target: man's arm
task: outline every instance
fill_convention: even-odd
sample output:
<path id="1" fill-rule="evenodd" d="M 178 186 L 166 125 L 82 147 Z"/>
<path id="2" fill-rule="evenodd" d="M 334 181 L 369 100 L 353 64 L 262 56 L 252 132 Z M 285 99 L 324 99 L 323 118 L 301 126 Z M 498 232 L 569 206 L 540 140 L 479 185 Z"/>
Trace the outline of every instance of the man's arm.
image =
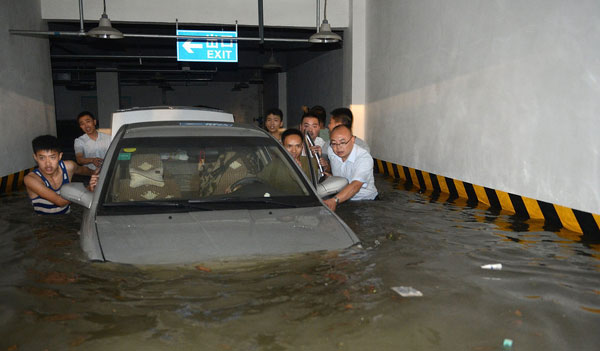
<path id="1" fill-rule="evenodd" d="M 94 157 L 92 158 L 85 158 L 83 154 L 84 153 L 76 153 L 76 159 L 78 164 L 83 165 L 89 164 L 93 164 L 97 167 L 99 167 L 102 165 L 103 159 Z"/>
<path id="2" fill-rule="evenodd" d="M 69 160 L 64 161 L 64 162 L 67 169 L 69 179 L 70 181 L 73 175 L 73 174 L 88 175 L 88 176 L 94 174 L 94 171 L 89 168 L 85 166 L 81 166 L 74 162 Z"/>
<path id="3" fill-rule="evenodd" d="M 79 138 L 76 138 L 74 144 L 74 149 L 77 163 L 81 165 L 92 164 L 93 164 L 97 167 L 100 167 L 102 163 L 103 159 L 102 158 L 92 157 L 88 158 L 84 157 L 85 151 L 85 145 L 83 141 Z"/>
<path id="4" fill-rule="evenodd" d="M 85 166 L 81 166 L 76 163 L 72 161 L 64 161 L 68 172 L 69 172 L 69 181 L 73 174 L 91 175 L 90 181 L 87 188 L 89 191 L 93 191 L 97 185 L 98 179 L 99 168 L 94 171 Z"/>
<path id="5" fill-rule="evenodd" d="M 352 198 L 361 188 L 364 183 L 358 180 L 354 180 L 343 188 L 339 193 L 332 198 L 328 199 L 324 201 L 327 206 L 333 211 L 335 211 L 338 203 L 344 202 Z M 335 198 L 339 199 L 337 204 Z"/>
<path id="6" fill-rule="evenodd" d="M 62 207 L 68 205 L 70 202 L 66 200 L 59 195 L 55 192 L 47 187 L 46 186 L 40 177 L 32 173 L 30 173 L 23 179 L 30 197 L 34 197 L 39 196 L 53 203 L 58 206 Z"/>

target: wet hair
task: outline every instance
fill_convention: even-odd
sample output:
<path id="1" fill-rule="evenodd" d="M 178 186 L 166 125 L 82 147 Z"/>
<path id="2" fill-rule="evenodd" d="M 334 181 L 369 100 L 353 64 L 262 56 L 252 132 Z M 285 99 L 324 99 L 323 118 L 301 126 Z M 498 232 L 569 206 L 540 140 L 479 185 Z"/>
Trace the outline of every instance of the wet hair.
<path id="1" fill-rule="evenodd" d="M 291 128 L 284 131 L 281 136 L 281 140 L 284 145 L 284 143 L 285 139 L 289 136 L 294 135 L 298 135 L 301 139 L 301 140 L 303 139 L 303 135 L 301 131 L 297 129 L 293 128 Z"/>
<path id="2" fill-rule="evenodd" d="M 353 120 L 353 116 L 352 112 L 349 108 L 341 107 L 342 108 L 337 108 L 332 111 L 331 112 L 332 120 L 333 118 L 336 122 L 340 122 L 345 125 L 346 125 L 351 128 L 352 126 Z"/>
<path id="3" fill-rule="evenodd" d="M 331 131 L 331 135 L 333 135 L 333 133 L 337 130 L 341 128 L 348 129 L 346 130 L 350 131 L 350 134 L 353 135 L 352 132 L 352 131 L 351 127 L 350 127 L 342 124 L 337 126 Z"/>
<path id="4" fill-rule="evenodd" d="M 265 117 L 269 116 L 271 114 L 278 116 L 279 116 L 282 121 L 283 121 L 283 112 L 278 108 L 272 108 L 266 111 Z"/>
<path id="5" fill-rule="evenodd" d="M 315 105 L 308 111 L 311 112 L 318 118 L 320 123 L 323 124 L 327 123 L 326 122 L 326 117 L 327 117 L 325 108 L 324 107 L 319 105 Z"/>
<path id="6" fill-rule="evenodd" d="M 335 121 L 335 122 L 346 126 L 350 128 L 352 128 L 352 121 L 350 117 L 342 114 L 343 115 L 332 115 L 331 119 Z"/>
<path id="7" fill-rule="evenodd" d="M 320 123 L 321 121 L 316 113 L 315 113 L 311 110 L 310 110 L 302 115 L 301 124 L 305 118 L 315 118 L 319 120 Z"/>
<path id="8" fill-rule="evenodd" d="M 91 120 L 96 120 L 95 116 L 90 112 L 88 111 L 83 111 L 79 113 L 76 119 L 78 123 L 79 121 L 79 119 L 85 116 L 89 116 L 93 119 Z"/>
<path id="9" fill-rule="evenodd" d="M 39 151 L 55 151 L 61 154 L 61 150 L 59 142 L 57 138 L 51 135 L 43 135 L 37 137 L 33 139 L 32 144 L 33 151 L 35 155 Z"/>

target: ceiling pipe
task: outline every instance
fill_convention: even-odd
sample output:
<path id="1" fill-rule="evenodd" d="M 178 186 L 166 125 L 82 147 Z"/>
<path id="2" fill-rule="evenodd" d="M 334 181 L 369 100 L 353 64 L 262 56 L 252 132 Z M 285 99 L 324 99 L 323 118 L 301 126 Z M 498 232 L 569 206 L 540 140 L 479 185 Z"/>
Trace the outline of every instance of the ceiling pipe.
<path id="1" fill-rule="evenodd" d="M 50 58 L 65 59 L 176 59 L 177 56 L 166 55 L 154 56 L 132 55 L 69 55 L 53 54 Z"/>
<path id="2" fill-rule="evenodd" d="M 19 30 L 9 29 L 9 34 L 17 35 L 34 36 L 46 36 L 53 37 L 51 36 L 57 37 L 66 36 L 64 37 L 71 36 L 80 36 L 80 32 L 64 32 L 56 31 L 52 32 L 48 31 L 43 31 L 23 30 Z"/>
<path id="3" fill-rule="evenodd" d="M 60 37 L 63 36 L 80 36 L 79 32 L 44 31 L 22 30 L 9 29 L 9 33 L 15 35 Z M 123 38 L 143 38 L 166 39 L 210 39 L 214 40 L 214 36 L 198 36 L 176 35 L 146 34 L 123 34 Z M 308 43 L 309 39 L 283 38 L 264 38 L 264 41 L 271 42 L 291 42 Z M 262 38 L 246 37 L 227 37 L 227 40 L 236 41 L 260 41 Z"/>
<path id="4" fill-rule="evenodd" d="M 84 19 L 83 4 L 83 0 L 79 0 L 79 5 L 80 23 L 80 28 L 79 35 L 83 36 L 87 35 L 85 34 L 84 25 Z"/>
<path id="5" fill-rule="evenodd" d="M 216 73 L 219 71 L 217 69 L 213 70 L 191 70 L 169 69 L 134 69 L 112 68 L 53 68 L 52 71 L 59 72 L 75 71 L 94 72 L 122 72 L 135 73 L 139 72 L 143 73 L 148 72 L 155 73 L 153 72 L 178 73 L 205 73 L 207 74 L 212 73 Z"/>
<path id="6" fill-rule="evenodd" d="M 188 81 L 193 82 L 200 82 L 211 81 L 214 79 L 212 78 L 166 78 L 160 82 L 156 82 L 149 78 L 120 78 L 118 82 L 128 82 L 143 81 L 150 82 L 154 85 L 162 84 L 160 83 L 165 82 L 184 82 Z M 56 80 L 57 85 L 62 85 L 68 82 L 74 81 L 77 82 L 88 82 L 95 83 L 97 79 L 75 79 L 71 80 Z"/>
<path id="7" fill-rule="evenodd" d="M 259 27 L 259 31 L 260 45 L 264 44 L 264 25 L 263 6 L 263 0 L 258 0 L 258 17 Z"/>
<path id="8" fill-rule="evenodd" d="M 320 24 L 320 0 L 316 0 L 316 32 L 320 31 L 319 30 Z"/>

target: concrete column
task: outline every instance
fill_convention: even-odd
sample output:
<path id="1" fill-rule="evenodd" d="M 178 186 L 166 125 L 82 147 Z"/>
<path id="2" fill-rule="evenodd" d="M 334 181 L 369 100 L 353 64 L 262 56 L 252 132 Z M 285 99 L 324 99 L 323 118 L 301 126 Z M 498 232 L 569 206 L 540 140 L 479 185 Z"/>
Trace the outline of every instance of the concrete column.
<path id="1" fill-rule="evenodd" d="M 277 74 L 278 80 L 278 105 L 280 109 L 284 112 L 283 124 L 286 129 L 288 124 L 287 97 L 287 72 L 282 72 Z"/>
<path id="2" fill-rule="evenodd" d="M 366 54 L 367 50 L 366 37 L 366 15 L 367 9 L 366 0 L 352 0 L 351 5 L 351 98 L 350 107 L 353 113 L 354 118 L 353 125 L 353 134 L 368 141 L 366 130 L 365 105 L 366 101 Z"/>
<path id="3" fill-rule="evenodd" d="M 110 128 L 111 124 L 111 119 L 112 113 L 120 108 L 120 103 L 119 99 L 120 95 L 118 77 L 118 72 L 96 72 L 96 79 L 97 100 L 98 108 L 98 117 L 97 115 L 98 123 L 100 128 Z"/>

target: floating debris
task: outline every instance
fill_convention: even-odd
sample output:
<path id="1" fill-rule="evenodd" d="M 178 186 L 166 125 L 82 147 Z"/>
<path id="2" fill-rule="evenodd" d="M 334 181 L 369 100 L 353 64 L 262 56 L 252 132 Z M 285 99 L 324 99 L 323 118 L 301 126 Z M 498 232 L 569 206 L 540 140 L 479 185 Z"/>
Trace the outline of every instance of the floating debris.
<path id="1" fill-rule="evenodd" d="M 211 268 L 204 266 L 200 265 L 196 265 L 195 267 L 197 271 L 198 270 L 204 272 L 210 272 L 212 271 Z"/>
<path id="2" fill-rule="evenodd" d="M 391 289 L 395 292 L 403 297 L 419 297 L 423 296 L 422 292 L 413 288 L 413 287 L 400 286 L 398 287 L 392 287 Z"/>
<path id="3" fill-rule="evenodd" d="M 502 268 L 502 264 L 500 263 L 496 263 L 494 264 L 490 264 L 482 265 L 481 267 L 482 269 L 493 270 L 501 270 Z"/>

